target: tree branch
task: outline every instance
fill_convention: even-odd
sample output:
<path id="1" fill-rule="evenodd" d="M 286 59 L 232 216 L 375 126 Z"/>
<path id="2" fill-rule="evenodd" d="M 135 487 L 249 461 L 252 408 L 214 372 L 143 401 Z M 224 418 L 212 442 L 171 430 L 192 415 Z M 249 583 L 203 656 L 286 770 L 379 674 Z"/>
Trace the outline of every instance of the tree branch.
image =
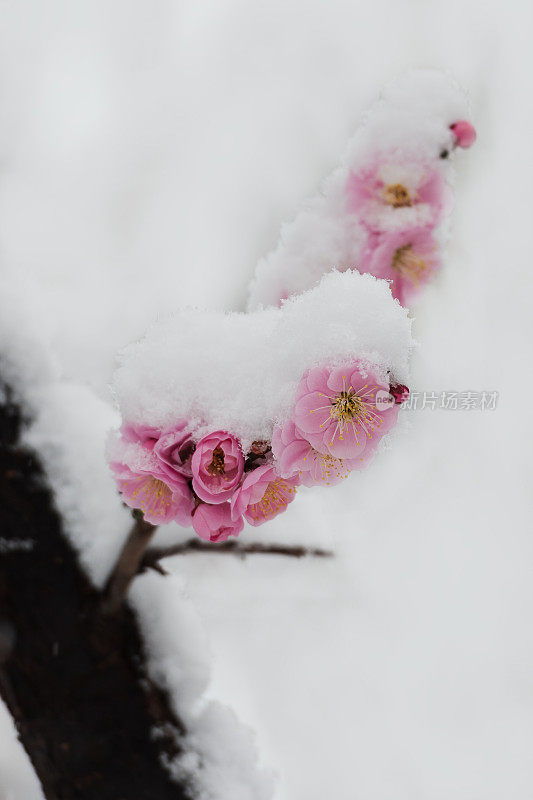
<path id="1" fill-rule="evenodd" d="M 132 580 L 138 572 L 144 554 L 154 534 L 157 527 L 146 521 L 143 517 L 142 512 L 133 510 L 134 523 L 104 590 L 101 607 L 103 614 L 111 614 L 116 613 L 122 604 Z"/>
<path id="2" fill-rule="evenodd" d="M 332 551 L 319 548 L 308 548 L 301 546 L 291 546 L 279 544 L 269 544 L 257 543 L 243 544 L 233 541 L 228 541 L 218 544 L 204 542 L 195 538 L 167 548 L 151 548 L 146 551 L 141 561 L 140 566 L 141 571 L 148 568 L 152 568 L 164 573 L 164 569 L 158 564 L 161 559 L 176 555 L 184 555 L 190 553 L 219 554 L 228 554 L 237 556 L 243 559 L 249 555 L 279 555 L 297 558 L 310 556 L 328 558 L 334 556 Z"/>
<path id="3" fill-rule="evenodd" d="M 47 800 L 166 800 L 186 800 L 185 786 L 171 778 L 163 764 L 179 754 L 185 729 L 182 721 L 174 714 L 169 697 L 149 678 L 137 618 L 124 602 L 115 614 L 101 614 L 101 594 L 95 590 L 80 567 L 71 545 L 63 535 L 62 522 L 35 454 L 17 446 L 22 422 L 20 408 L 8 400 L 0 403 L 0 506 L 2 510 L 0 546 L 0 697 L 5 701 L 15 721 L 20 739 L 33 764 Z M 123 585 L 133 563 L 141 558 L 152 531 L 137 523 L 133 539 L 139 549 L 125 547 L 127 557 L 121 563 L 120 577 Z M 156 739 L 151 733 L 156 728 L 160 734 Z"/>

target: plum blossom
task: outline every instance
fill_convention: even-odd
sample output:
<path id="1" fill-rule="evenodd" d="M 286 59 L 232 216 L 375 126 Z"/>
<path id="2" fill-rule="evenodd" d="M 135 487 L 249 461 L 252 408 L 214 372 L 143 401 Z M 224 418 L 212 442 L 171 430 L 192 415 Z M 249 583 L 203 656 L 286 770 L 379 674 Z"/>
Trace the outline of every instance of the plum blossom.
<path id="1" fill-rule="evenodd" d="M 193 489 L 200 499 L 208 503 L 219 504 L 229 499 L 240 482 L 244 472 L 244 457 L 239 442 L 231 435 L 223 431 L 216 431 L 199 440 L 191 460 L 191 465 L 193 480 Z"/>
<path id="2" fill-rule="evenodd" d="M 165 430 L 160 436 L 153 449 L 155 454 L 159 460 L 163 472 L 171 477 L 176 473 L 183 475 L 190 478 L 192 475 L 191 458 L 195 449 L 195 444 L 189 431 L 186 421 L 181 421 L 170 429 Z"/>
<path id="3" fill-rule="evenodd" d="M 149 447 L 121 440 L 116 441 L 111 455 L 110 466 L 124 503 L 133 509 L 140 509 L 148 522 L 157 525 L 175 521 L 183 525 L 189 525 L 194 504 L 194 498 L 185 477 L 177 474 L 170 478 L 161 470 L 159 462 Z"/>
<path id="4" fill-rule="evenodd" d="M 302 485 L 309 486 L 321 485 L 325 486 L 334 485 L 347 478 L 351 470 L 361 469 L 367 464 L 374 452 L 369 449 L 364 451 L 363 456 L 355 458 L 337 458 L 328 453 L 322 453 L 318 451 L 299 433 L 293 420 L 289 419 L 282 425 L 278 424 L 274 428 L 272 440 L 272 448 L 276 461 L 276 467 L 281 477 L 290 477 L 299 474 Z"/>
<path id="5" fill-rule="evenodd" d="M 124 422 L 120 429 L 121 436 L 125 442 L 139 443 L 151 451 L 157 442 L 162 431 L 155 427 L 142 424 L 143 423 Z"/>
<path id="6" fill-rule="evenodd" d="M 300 483 L 299 475 L 283 479 L 271 464 L 265 464 L 249 472 L 241 485 L 234 494 L 231 500 L 231 508 L 232 518 L 238 520 L 242 515 L 252 526 L 258 526 L 275 517 L 286 510 L 289 503 L 295 499 L 296 488 Z"/>
<path id="7" fill-rule="evenodd" d="M 357 363 L 338 367 L 316 367 L 309 370 L 302 379 L 297 390 L 293 417 L 297 430 L 319 453 L 328 454 L 337 459 L 367 460 L 372 457 L 379 441 L 396 423 L 398 412 L 396 404 L 382 401 L 390 397 L 388 384 L 379 378 L 372 369 Z"/>
<path id="8" fill-rule="evenodd" d="M 192 524 L 195 531 L 202 539 L 212 542 L 222 542 L 226 540 L 231 536 L 238 536 L 244 527 L 244 523 L 242 517 L 232 519 L 230 504 L 228 501 L 217 505 L 213 505 L 202 503 L 197 507 L 192 518 Z"/>
<path id="9" fill-rule="evenodd" d="M 403 306 L 407 305 L 420 289 L 440 267 L 440 259 L 437 243 L 430 230 L 423 228 L 417 228 L 400 232 L 369 237 L 367 246 L 362 254 L 360 268 L 362 272 L 368 272 L 373 275 L 390 281 L 392 294 Z"/>
<path id="10" fill-rule="evenodd" d="M 441 169 L 424 161 L 411 158 L 403 158 L 395 152 L 394 157 L 382 160 L 376 159 L 369 165 L 350 173 L 346 186 L 347 210 L 357 216 L 369 230 L 378 233 L 386 231 L 396 231 L 436 224 L 446 214 L 451 210 L 452 196 Z"/>

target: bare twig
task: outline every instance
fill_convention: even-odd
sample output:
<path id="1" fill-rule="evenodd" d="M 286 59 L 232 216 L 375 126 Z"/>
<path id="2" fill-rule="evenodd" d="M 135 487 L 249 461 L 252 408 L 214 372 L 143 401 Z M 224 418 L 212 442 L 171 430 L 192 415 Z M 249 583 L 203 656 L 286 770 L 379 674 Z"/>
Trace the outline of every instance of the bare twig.
<path id="1" fill-rule="evenodd" d="M 120 608 L 133 578 L 137 574 L 145 552 L 152 538 L 157 526 L 153 525 L 145 520 L 140 512 L 133 512 L 135 521 L 114 568 L 108 580 L 103 594 L 102 605 L 102 611 L 107 614 L 113 614 Z"/>
<path id="2" fill-rule="evenodd" d="M 332 551 L 318 548 L 308 548 L 301 546 L 292 546 L 277 544 L 252 543 L 244 545 L 233 541 L 228 541 L 218 544 L 204 542 L 199 539 L 190 539 L 182 543 L 166 548 L 151 548 L 145 552 L 141 562 L 141 569 L 151 568 L 161 571 L 159 561 L 164 558 L 176 555 L 184 555 L 190 553 L 219 554 L 228 554 L 237 556 L 243 559 L 248 555 L 262 554 L 267 555 L 279 555 L 297 558 L 301 558 L 307 556 L 328 558 L 333 556 Z"/>

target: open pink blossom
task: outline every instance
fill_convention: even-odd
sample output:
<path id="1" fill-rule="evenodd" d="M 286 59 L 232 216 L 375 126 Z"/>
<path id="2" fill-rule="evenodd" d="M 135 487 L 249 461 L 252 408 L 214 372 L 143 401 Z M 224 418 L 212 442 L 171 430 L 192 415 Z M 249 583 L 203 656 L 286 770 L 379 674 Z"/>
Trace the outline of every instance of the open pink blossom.
<path id="1" fill-rule="evenodd" d="M 451 209 L 453 195 L 445 180 L 442 169 L 429 163 L 412 158 L 403 158 L 396 152 L 393 158 L 379 160 L 350 173 L 346 187 L 348 211 L 355 214 L 370 230 L 376 232 L 395 231 L 435 224 Z"/>
<path id="2" fill-rule="evenodd" d="M 202 539 L 212 542 L 222 542 L 226 540 L 231 536 L 238 536 L 244 527 L 244 523 L 242 517 L 235 519 L 232 518 L 229 501 L 217 505 L 213 505 L 202 503 L 197 507 L 192 519 L 192 524 L 195 531 Z"/>
<path id="3" fill-rule="evenodd" d="M 430 230 L 423 228 L 416 228 L 401 232 L 369 237 L 367 245 L 361 257 L 360 270 L 390 281 L 392 294 L 403 306 L 407 305 L 423 286 L 440 267 L 440 258 L 437 244 Z"/>
<path id="4" fill-rule="evenodd" d="M 185 526 L 190 525 L 194 500 L 186 480 L 183 476 L 181 482 L 174 480 L 172 488 L 166 483 L 162 474 L 156 470 L 143 472 L 139 470 L 135 472 L 123 464 L 113 462 L 109 465 L 113 471 L 116 482 L 125 504 L 132 508 L 141 510 L 146 520 L 155 525 L 164 524 L 173 521 Z"/>
<path id="5" fill-rule="evenodd" d="M 299 475 L 288 478 L 282 478 L 271 464 L 266 464 L 255 469 L 248 473 L 242 484 L 236 491 L 231 500 L 231 510 L 233 519 L 239 519 L 242 515 L 252 526 L 258 526 L 275 517 L 286 510 L 289 503 L 293 501 L 295 497 L 296 488 L 300 483 Z"/>
<path id="6" fill-rule="evenodd" d="M 355 458 L 337 458 L 328 453 L 322 453 L 318 451 L 299 433 L 293 420 L 289 420 L 282 425 L 275 425 L 272 440 L 272 451 L 276 459 L 276 469 L 282 477 L 290 477 L 299 474 L 302 485 L 309 486 L 321 485 L 325 486 L 334 485 L 348 477 L 350 471 L 364 468 L 374 454 L 374 450 L 365 448 L 362 455 Z"/>
<path id="7" fill-rule="evenodd" d="M 456 139 L 457 146 L 466 149 L 473 145 L 476 140 L 477 136 L 474 126 L 469 122 L 465 120 L 459 120 L 450 126 L 450 127 Z"/>
<path id="8" fill-rule="evenodd" d="M 190 433 L 186 421 L 181 421 L 175 425 L 172 429 L 168 429 L 163 432 L 154 446 L 154 453 L 159 460 L 163 472 L 171 477 L 176 473 L 189 478 L 192 476 L 191 458 L 195 449 L 195 444 Z"/>
<path id="9" fill-rule="evenodd" d="M 153 524 L 163 524 L 174 520 L 183 525 L 189 525 L 194 503 L 194 499 L 186 478 L 176 473 L 171 476 L 164 473 L 160 463 L 153 451 L 152 442 L 149 440 L 142 444 L 138 441 L 129 441 L 121 435 L 112 439 L 109 444 L 109 455 L 110 465 L 123 500 L 129 507 L 139 509 L 143 512 L 145 519 Z"/>
<path id="10" fill-rule="evenodd" d="M 365 460 L 372 456 L 382 436 L 390 430 L 396 422 L 398 414 L 397 406 L 391 400 L 388 383 L 378 378 L 372 369 L 357 362 L 355 364 L 329 368 L 323 367 L 312 368 L 303 377 L 297 391 L 293 417 L 297 430 L 319 453 L 328 454 L 337 459 Z"/>
<path id="11" fill-rule="evenodd" d="M 244 465 L 244 457 L 239 442 L 231 435 L 222 431 L 215 431 L 200 440 L 191 459 L 191 464 L 194 490 L 200 499 L 208 503 L 222 503 L 229 499 L 240 482 L 243 475 Z"/>

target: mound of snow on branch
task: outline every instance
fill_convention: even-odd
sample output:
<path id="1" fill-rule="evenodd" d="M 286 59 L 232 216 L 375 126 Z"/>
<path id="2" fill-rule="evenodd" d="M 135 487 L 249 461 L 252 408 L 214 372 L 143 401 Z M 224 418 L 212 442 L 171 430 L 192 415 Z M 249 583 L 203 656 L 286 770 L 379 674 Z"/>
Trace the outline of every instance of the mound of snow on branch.
<path id="1" fill-rule="evenodd" d="M 373 364 L 385 375 L 389 370 L 398 382 L 407 383 L 408 358 L 412 347 L 411 323 L 406 310 L 392 300 L 388 283 L 353 271 L 327 274 L 317 287 L 284 303 L 281 308 L 261 310 L 248 314 L 185 310 L 153 325 L 143 340 L 125 348 L 116 377 L 115 388 L 124 420 L 162 428 L 172 425 L 179 417 L 188 419 L 194 434 L 199 437 L 211 430 L 223 429 L 237 437 L 246 451 L 254 440 L 271 438 L 274 422 L 286 420 L 292 406 L 297 385 L 306 369 L 322 363 L 337 364 L 358 359 Z"/>

